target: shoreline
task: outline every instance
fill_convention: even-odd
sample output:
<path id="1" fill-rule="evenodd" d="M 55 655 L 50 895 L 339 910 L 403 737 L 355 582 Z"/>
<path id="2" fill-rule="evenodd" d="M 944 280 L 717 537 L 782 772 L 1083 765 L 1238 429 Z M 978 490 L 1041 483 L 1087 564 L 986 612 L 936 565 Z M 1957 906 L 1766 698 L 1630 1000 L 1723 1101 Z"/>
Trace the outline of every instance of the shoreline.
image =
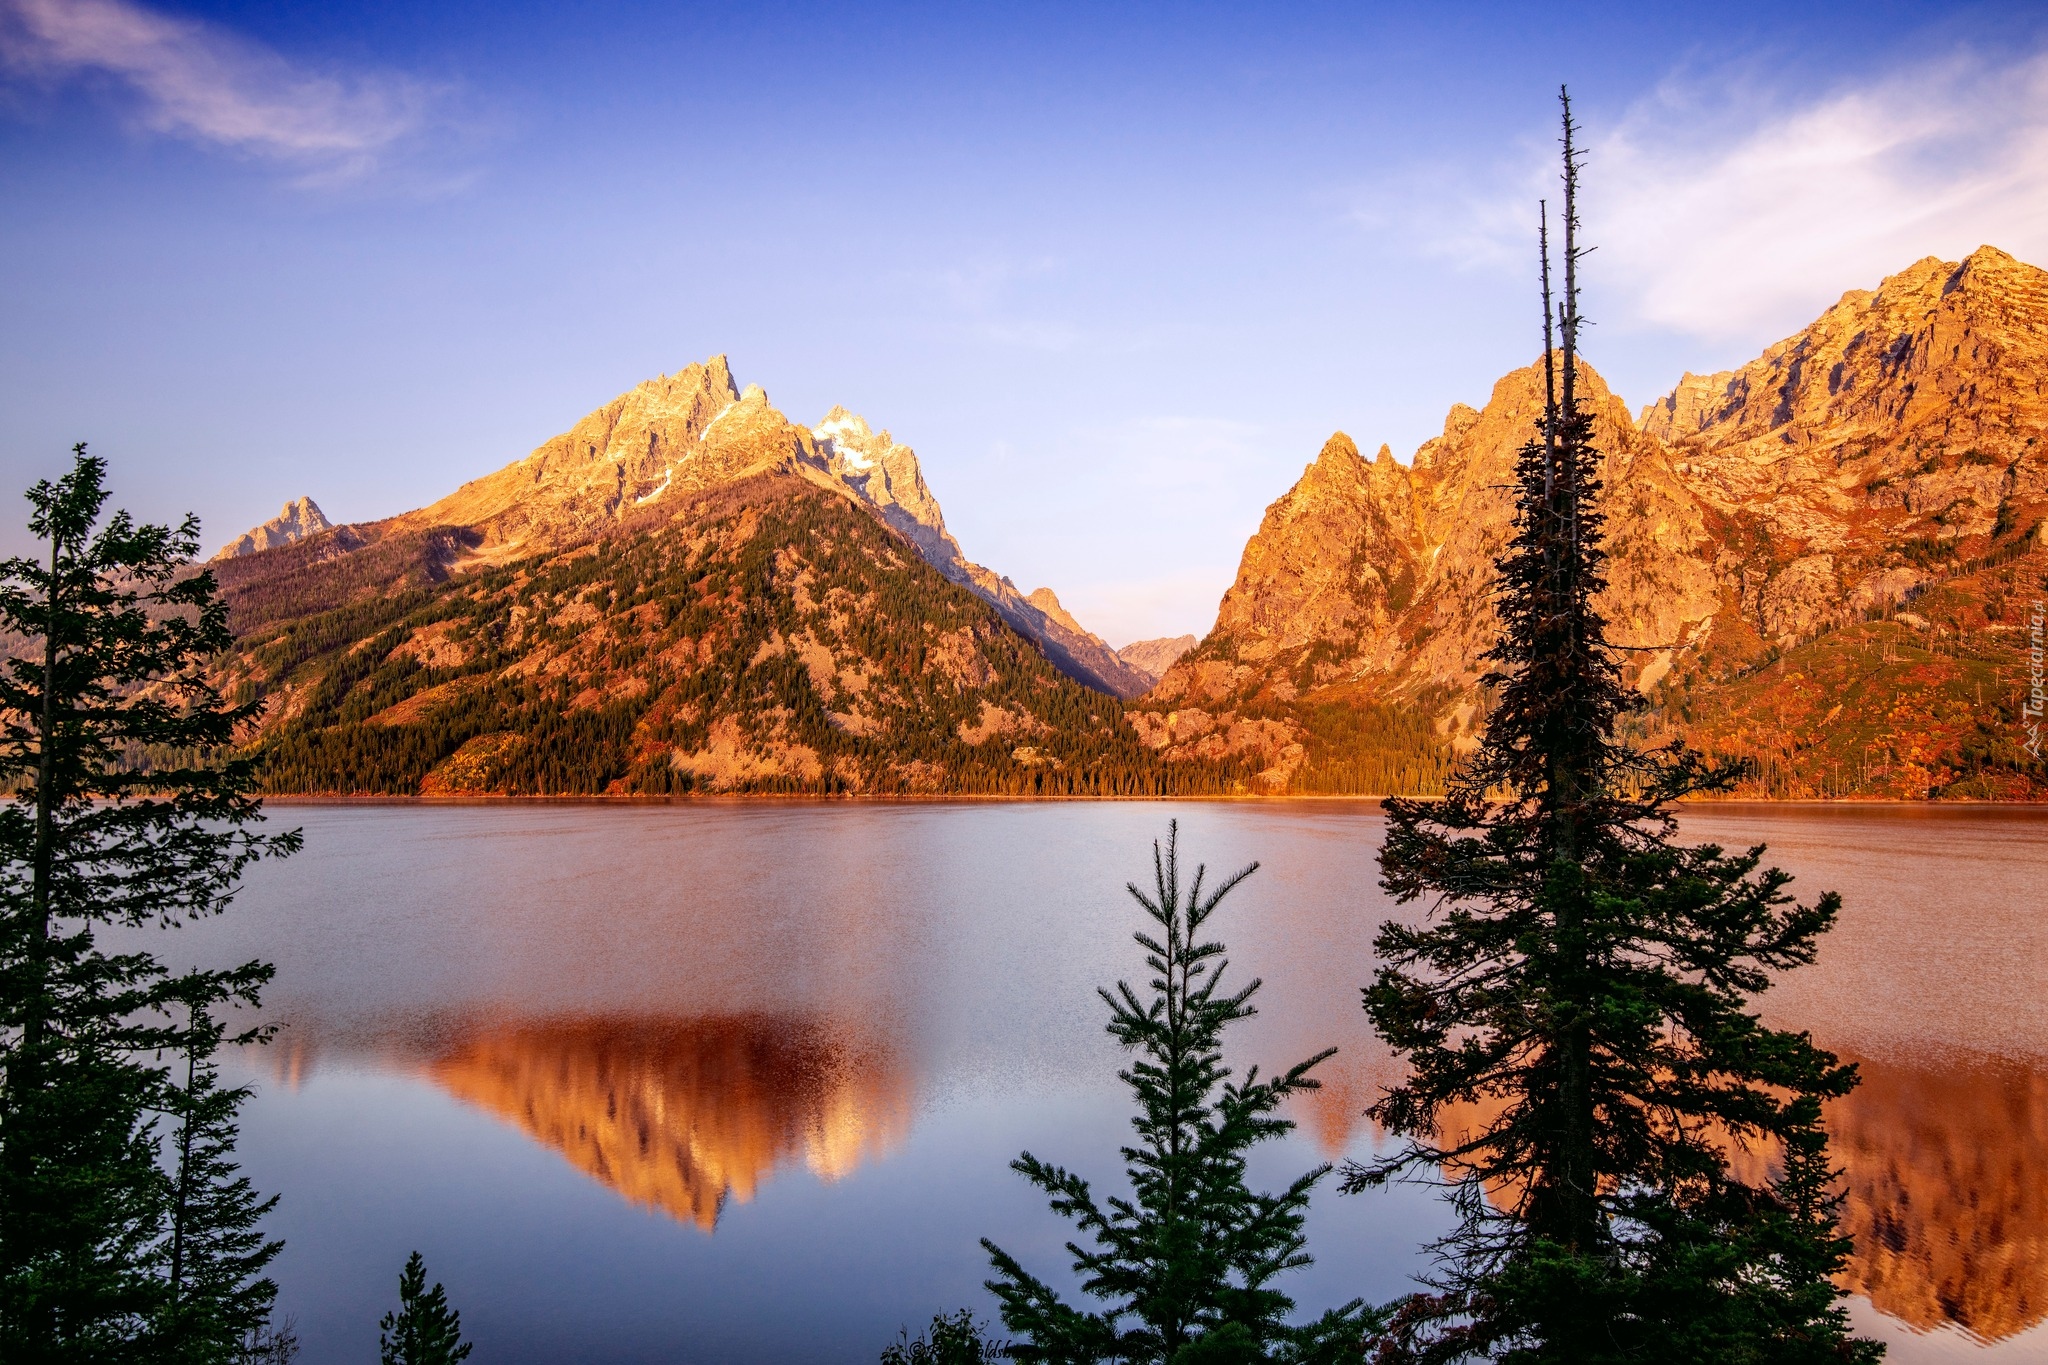
<path id="1" fill-rule="evenodd" d="M 1384 804 L 1388 796 L 1360 794 L 1207 794 L 1142 796 L 962 794 L 850 794 L 760 793 L 645 795 L 568 794 L 564 795 L 495 794 L 429 795 L 306 793 L 258 796 L 263 805 L 510 806 L 548 804 L 603 806 L 660 806 L 774 804 L 911 804 L 1228 803 L 1281 805 L 1307 803 Z M 1673 805 L 1698 809 L 1731 808 L 1794 809 L 1800 808 L 2048 811 L 2048 798 L 2029 801 L 1956 800 L 1873 798 L 1806 798 L 1777 800 L 1755 796 L 1679 800 Z"/>

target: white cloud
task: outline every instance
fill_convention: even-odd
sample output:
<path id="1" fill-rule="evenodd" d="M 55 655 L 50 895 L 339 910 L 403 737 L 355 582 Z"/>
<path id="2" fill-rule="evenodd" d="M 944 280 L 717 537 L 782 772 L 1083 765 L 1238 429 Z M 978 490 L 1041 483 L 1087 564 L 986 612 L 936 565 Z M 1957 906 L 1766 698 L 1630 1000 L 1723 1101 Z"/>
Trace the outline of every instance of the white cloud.
<path id="1" fill-rule="evenodd" d="M 1593 144 L 1601 191 L 1594 201 L 1604 266 L 1632 292 L 1633 309 L 1643 320 L 1713 337 L 1796 330 L 1847 288 L 1864 287 L 1928 254 L 1955 260 L 1987 242 L 2036 261 L 2048 259 L 2048 56 L 1999 67 L 1958 56 L 1759 117 L 1733 137 L 1705 144 L 1686 130 L 1702 100 L 1673 89 L 1636 111 L 1614 134 Z"/>
<path id="2" fill-rule="evenodd" d="M 135 95 L 140 125 L 149 130 L 300 166 L 308 180 L 348 179 L 372 170 L 398 143 L 421 128 L 438 93 L 432 87 L 399 74 L 328 74 L 298 67 L 273 51 L 216 26 L 165 14 L 122 0 L 0 0 L 0 59 L 15 75 L 49 81 L 90 74 L 113 78 Z"/>
<path id="3" fill-rule="evenodd" d="M 1929 60 L 1865 82 L 1795 98 L 1740 76 L 1672 77 L 1609 131 L 1591 128 L 1582 217 L 1596 249 L 1594 314 L 1717 340 L 1759 344 L 1802 328 L 1847 288 L 1867 288 L 1926 255 L 1957 259 L 1987 242 L 2034 262 L 2048 261 L 2048 55 L 1997 62 L 1966 53 Z M 1434 231 L 1431 251 L 1469 264 L 1533 272 L 1535 199 L 1556 199 L 1554 146 L 1533 141 L 1512 196 L 1466 197 Z"/>

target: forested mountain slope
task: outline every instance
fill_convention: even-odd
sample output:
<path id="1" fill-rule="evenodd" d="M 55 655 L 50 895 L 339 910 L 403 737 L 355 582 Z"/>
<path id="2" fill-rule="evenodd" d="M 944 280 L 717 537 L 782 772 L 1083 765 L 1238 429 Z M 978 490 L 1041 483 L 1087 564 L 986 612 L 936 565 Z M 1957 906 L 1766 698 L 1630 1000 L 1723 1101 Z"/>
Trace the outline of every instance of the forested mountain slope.
<path id="1" fill-rule="evenodd" d="M 1169 770 L 1137 740 L 1115 699 L 1067 679 L 981 599 L 943 576 L 855 500 L 780 468 L 692 492 L 593 541 L 505 564 L 436 573 L 426 554 L 390 590 L 250 630 L 231 668 L 234 685 L 275 700 L 256 744 L 272 792 L 453 795 L 726 792 L 1116 794 L 1215 789 L 1231 780 L 1227 765 Z M 423 544 L 398 533 L 384 543 Z"/>

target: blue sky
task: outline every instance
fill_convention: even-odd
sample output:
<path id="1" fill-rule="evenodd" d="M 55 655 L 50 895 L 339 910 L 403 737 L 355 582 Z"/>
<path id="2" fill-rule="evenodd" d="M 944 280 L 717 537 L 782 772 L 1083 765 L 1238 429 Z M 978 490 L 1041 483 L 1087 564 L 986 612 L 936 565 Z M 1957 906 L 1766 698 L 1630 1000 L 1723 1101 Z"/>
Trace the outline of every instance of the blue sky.
<path id="1" fill-rule="evenodd" d="M 842 402 L 914 446 L 965 550 L 1029 588 L 1046 583 L 1110 641 L 1207 629 L 1245 538 L 1333 429 L 1402 457 L 1537 348 L 1526 239 L 1549 166 L 1556 83 L 1570 81 L 1587 131 L 1592 361 L 1638 407 L 1692 371 L 1737 365 L 1835 299 L 1929 253 L 1953 258 L 1987 241 L 2048 264 L 2048 14 L 2037 5 L 1600 6 L 1134 5 L 145 4 L 137 0 L 0 0 L 0 485 L 23 488 L 82 438 L 111 460 L 120 500 L 153 518 L 197 510 L 214 546 L 304 493 L 341 521 L 410 509 L 511 460 L 633 383 L 720 352 L 799 422 Z"/>

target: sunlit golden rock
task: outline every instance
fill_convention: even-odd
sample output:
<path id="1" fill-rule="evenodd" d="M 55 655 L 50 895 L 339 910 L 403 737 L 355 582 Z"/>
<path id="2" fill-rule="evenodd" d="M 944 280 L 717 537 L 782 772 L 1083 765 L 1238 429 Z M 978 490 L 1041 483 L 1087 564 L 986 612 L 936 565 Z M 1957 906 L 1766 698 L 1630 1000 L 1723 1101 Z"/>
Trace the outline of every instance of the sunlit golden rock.
<path id="1" fill-rule="evenodd" d="M 2041 791 L 2028 764 L 1980 758 L 2012 732 L 1985 703 L 2020 660 L 2023 591 L 2040 570 L 2009 565 L 2048 538 L 2048 273 L 1986 246 L 1961 262 L 1921 261 L 1869 290 L 1852 290 L 1810 326 L 1737 371 L 1687 378 L 1637 420 L 1588 365 L 1578 375 L 1602 467 L 1607 587 L 1597 600 L 1628 681 L 1657 704 L 1650 732 L 1760 764 L 1746 795 L 2016 798 Z M 1504 375 L 1481 410 L 1459 403 L 1405 466 L 1384 449 L 1370 462 L 1342 432 L 1266 512 L 1207 637 L 1173 664 L 1129 713 L 1142 739 L 1170 761 L 1226 758 L 1263 765 L 1252 787 L 1270 791 L 1357 790 L 1359 758 L 1390 752 L 1376 791 L 1428 790 L 1428 760 L 1469 749 L 1482 719 L 1478 684 L 1497 634 L 1495 564 L 1512 538 L 1516 452 L 1534 434 L 1546 394 L 1541 364 Z M 1398 739 L 1353 733 L 1345 716 L 1363 701 L 1427 714 L 1435 731 Z M 1205 718 L 1193 733 L 1172 721 L 1193 711 Z M 1911 595 L 1913 615 L 1888 618 Z"/>

